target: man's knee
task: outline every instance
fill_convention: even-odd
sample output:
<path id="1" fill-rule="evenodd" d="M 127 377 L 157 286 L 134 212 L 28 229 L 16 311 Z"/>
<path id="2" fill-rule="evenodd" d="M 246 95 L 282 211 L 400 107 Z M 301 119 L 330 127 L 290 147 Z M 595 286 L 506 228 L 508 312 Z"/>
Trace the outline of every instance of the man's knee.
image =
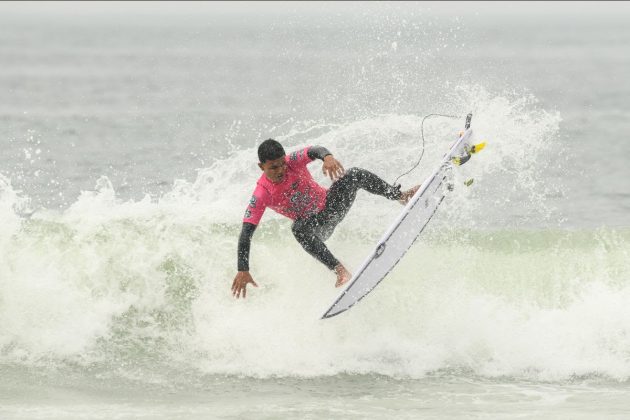
<path id="1" fill-rule="evenodd" d="M 292 225 L 291 229 L 293 234 L 296 239 L 301 242 L 302 239 L 305 238 L 305 228 L 304 223 L 300 222 L 302 221 L 296 220 Z"/>
<path id="2" fill-rule="evenodd" d="M 312 247 L 313 242 L 317 239 L 318 235 L 316 230 L 316 226 L 302 220 L 296 220 L 293 224 L 291 229 L 293 234 L 296 239 L 303 247 L 308 248 Z"/>
<path id="3" fill-rule="evenodd" d="M 361 176 L 362 170 L 361 168 L 354 167 L 347 169 L 345 172 L 345 176 L 348 176 L 355 179 Z"/>

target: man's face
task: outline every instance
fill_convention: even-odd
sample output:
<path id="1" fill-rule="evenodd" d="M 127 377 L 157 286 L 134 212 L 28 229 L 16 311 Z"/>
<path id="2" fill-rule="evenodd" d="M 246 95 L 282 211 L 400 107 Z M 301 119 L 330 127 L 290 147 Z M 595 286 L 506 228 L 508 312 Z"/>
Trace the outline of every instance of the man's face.
<path id="1" fill-rule="evenodd" d="M 259 163 L 258 165 L 267 177 L 274 183 L 279 183 L 283 181 L 286 171 L 287 166 L 285 160 L 285 156 L 274 160 L 268 160 L 263 163 Z"/>

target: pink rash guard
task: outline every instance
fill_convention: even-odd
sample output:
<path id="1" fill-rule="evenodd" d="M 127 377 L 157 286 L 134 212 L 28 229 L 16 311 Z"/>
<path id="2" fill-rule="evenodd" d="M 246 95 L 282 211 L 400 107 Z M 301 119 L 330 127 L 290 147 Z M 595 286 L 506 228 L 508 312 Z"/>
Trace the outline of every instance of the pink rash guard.
<path id="1" fill-rule="evenodd" d="M 322 210 L 325 205 L 327 190 L 315 182 L 306 166 L 312 159 L 307 155 L 311 145 L 303 149 L 291 153 L 285 156 L 287 167 L 283 180 L 279 183 L 275 184 L 268 179 L 265 174 L 261 175 L 245 212 L 243 222 L 258 225 L 267 207 L 293 220 L 310 216 Z"/>

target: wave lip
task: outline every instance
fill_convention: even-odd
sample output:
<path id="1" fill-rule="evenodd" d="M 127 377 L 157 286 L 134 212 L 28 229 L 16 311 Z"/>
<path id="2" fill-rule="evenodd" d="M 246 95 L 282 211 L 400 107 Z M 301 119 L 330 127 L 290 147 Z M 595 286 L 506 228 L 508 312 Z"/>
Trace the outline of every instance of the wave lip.
<path id="1" fill-rule="evenodd" d="M 563 380 L 577 376 L 603 376 L 625 382 L 630 368 L 626 351 L 630 312 L 623 307 L 630 289 L 627 263 L 630 235 L 624 228 L 574 231 L 557 229 L 553 200 L 563 198 L 555 183 L 538 176 L 557 133 L 559 116 L 538 109 L 533 98 L 494 97 L 480 88 L 455 91 L 463 115 L 473 108 L 475 132 L 490 140 L 477 165 L 464 165 L 462 179 L 476 178 L 472 188 L 457 188 L 418 242 L 379 288 L 345 315 L 324 324 L 317 318 L 337 293 L 331 274 L 301 249 L 292 238 L 288 221 L 269 214 L 255 235 L 251 258 L 252 272 L 260 287 L 251 291 L 246 301 L 233 299 L 230 293 L 241 215 L 258 175 L 254 148 L 234 151 L 231 156 L 200 170 L 195 182 L 178 180 L 164 196 L 122 201 L 107 178 L 101 177 L 93 191 L 86 191 L 64 211 L 43 210 L 24 216 L 27 199 L 12 189 L 8 179 L 0 178 L 0 210 L 4 222 L 0 229 L 0 365 L 75 367 L 158 382 L 176 371 L 193 372 L 193 376 L 231 375 L 253 377 L 314 377 L 347 374 L 421 378 L 440 372 L 462 372 L 480 376 Z M 408 165 L 410 151 L 417 151 L 421 117 L 414 115 L 382 115 L 339 124 L 302 123 L 280 140 L 290 150 L 306 143 L 327 145 L 348 165 L 366 167 L 392 180 Z M 401 207 L 364 194 L 359 196 L 353 210 L 328 243 L 348 267 L 357 266 Z M 425 163 L 429 171 L 457 130 L 446 121 L 432 121 L 427 132 Z M 423 165 L 410 177 L 424 179 Z M 321 183 L 326 182 L 315 163 L 314 174 Z M 529 141 L 527 151 L 521 147 L 525 136 Z"/>

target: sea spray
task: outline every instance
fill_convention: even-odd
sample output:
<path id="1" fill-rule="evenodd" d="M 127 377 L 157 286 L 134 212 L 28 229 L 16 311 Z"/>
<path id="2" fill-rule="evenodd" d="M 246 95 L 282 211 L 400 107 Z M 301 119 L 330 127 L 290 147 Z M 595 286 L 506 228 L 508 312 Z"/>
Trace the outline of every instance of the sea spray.
<path id="1" fill-rule="evenodd" d="M 5 178 L 2 187 L 3 221 L 0 291 L 1 363 L 16 366 L 76 367 L 111 376 L 119 375 L 149 381 L 171 380 L 186 382 L 189 375 L 316 376 L 355 373 L 418 377 L 444 371 L 462 370 L 478 375 L 547 379 L 602 375 L 625 381 L 630 370 L 626 352 L 630 313 L 622 306 L 629 294 L 629 233 L 622 229 L 568 231 L 559 229 L 551 197 L 556 185 L 537 176 L 543 163 L 560 152 L 554 142 L 560 117 L 539 109 L 532 98 L 494 96 L 477 87 L 458 90 L 462 102 L 455 112 L 473 111 L 475 135 L 488 141 L 487 149 L 463 169 L 455 189 L 418 243 L 376 291 L 345 315 L 322 323 L 318 318 L 337 293 L 331 273 L 306 254 L 291 236 L 289 221 L 268 211 L 252 242 L 251 268 L 259 288 L 250 287 L 247 300 L 234 300 L 229 289 L 236 270 L 236 243 L 245 206 L 259 173 L 254 144 L 201 169 L 195 181 L 177 180 L 169 193 L 157 198 L 121 201 L 108 177 L 100 177 L 92 191 L 85 191 L 65 211 L 40 209 L 29 217 L 22 216 L 16 204 L 20 200 Z M 410 167 L 420 150 L 419 131 L 422 115 L 387 114 L 336 124 L 300 123 L 278 139 L 290 150 L 304 144 L 320 144 L 330 148 L 346 167 L 363 166 L 390 180 Z M 351 268 L 359 264 L 401 206 L 361 192 L 352 210 L 328 243 L 332 251 Z M 405 185 L 422 180 L 456 136 L 462 121 L 433 120 L 425 126 L 426 154 L 419 169 L 402 180 Z M 323 185 L 329 185 L 316 161 L 311 172 Z M 466 177 L 477 179 L 471 188 L 462 186 Z"/>

